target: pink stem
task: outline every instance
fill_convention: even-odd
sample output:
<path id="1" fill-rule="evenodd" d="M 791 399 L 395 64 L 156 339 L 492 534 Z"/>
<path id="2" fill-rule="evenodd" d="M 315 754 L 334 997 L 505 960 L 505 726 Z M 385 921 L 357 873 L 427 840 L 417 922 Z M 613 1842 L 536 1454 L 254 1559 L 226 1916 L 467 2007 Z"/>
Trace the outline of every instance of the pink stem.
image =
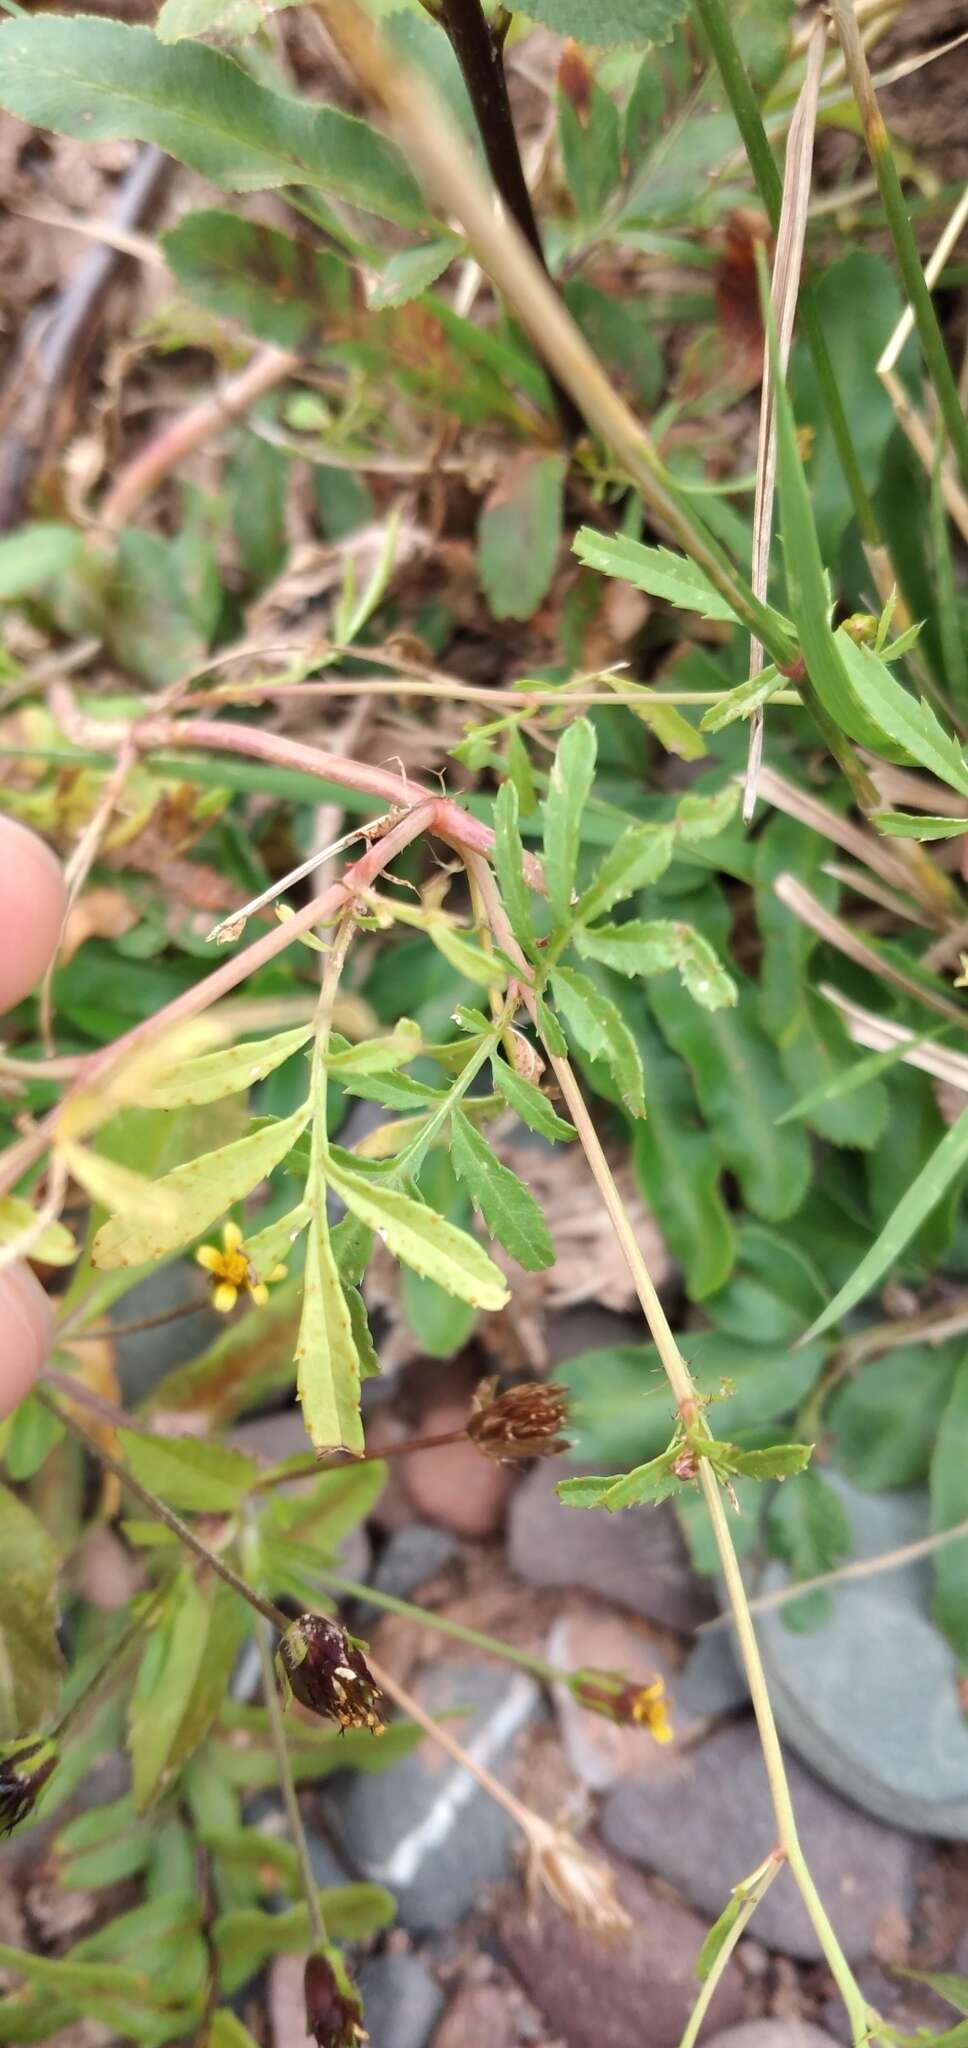
<path id="1" fill-rule="evenodd" d="M 60 1108 L 78 1088 L 88 1089 L 101 1073 L 114 1065 L 120 1054 L 129 1052 L 156 1035 L 203 1012 L 286 948 L 301 933 L 316 924 L 335 918 L 356 896 L 365 891 L 397 853 L 432 826 L 436 800 L 432 797 L 414 808 L 320 895 L 186 991 L 161 1011 L 143 1021 L 85 1062 L 79 1079 L 50 1114 L 0 1160 L 0 1193 L 6 1192 L 41 1155 L 55 1130 Z"/>
<path id="2" fill-rule="evenodd" d="M 432 831 L 451 843 L 486 855 L 494 845 L 493 831 L 462 809 L 457 803 L 384 768 L 357 762 L 257 727 L 216 720 L 196 719 L 186 722 L 150 718 L 137 727 L 139 746 L 194 748 L 242 754 L 282 768 L 288 768 L 370 794 L 385 802 L 410 808 L 416 802 L 432 802 L 435 807 Z M 544 893 L 542 869 L 535 856 L 525 853 L 523 870 L 530 886 Z"/>
<path id="3" fill-rule="evenodd" d="M 163 429 L 120 474 L 102 505 L 100 517 L 103 526 L 114 533 L 127 523 L 144 502 L 185 456 L 201 445 L 233 419 L 248 410 L 257 399 L 297 369 L 301 358 L 288 351 L 268 346 L 255 354 L 244 368 Z"/>

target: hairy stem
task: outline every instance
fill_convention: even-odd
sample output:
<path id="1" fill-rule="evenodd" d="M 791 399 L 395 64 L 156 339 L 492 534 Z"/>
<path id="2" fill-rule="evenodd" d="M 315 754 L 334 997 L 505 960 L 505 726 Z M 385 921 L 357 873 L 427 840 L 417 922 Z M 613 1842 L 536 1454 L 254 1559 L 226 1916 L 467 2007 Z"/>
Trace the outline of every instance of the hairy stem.
<path id="1" fill-rule="evenodd" d="M 500 30 L 486 20 L 479 0 L 440 0 L 439 17 L 456 55 L 471 102 L 492 178 L 504 205 L 546 272 L 547 265 L 520 153 L 508 92 L 503 56 L 504 37 Z M 584 429 L 583 417 L 570 394 L 552 377 L 552 390 L 561 425 L 568 440 L 576 439 Z"/>

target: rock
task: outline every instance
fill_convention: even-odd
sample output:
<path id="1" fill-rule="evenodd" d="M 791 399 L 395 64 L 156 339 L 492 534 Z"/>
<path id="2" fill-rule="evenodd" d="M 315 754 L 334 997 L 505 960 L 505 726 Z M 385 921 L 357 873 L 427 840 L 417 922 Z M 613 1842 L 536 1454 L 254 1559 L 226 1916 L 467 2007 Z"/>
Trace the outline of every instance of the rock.
<path id="1" fill-rule="evenodd" d="M 226 1319 L 207 1306 L 205 1282 L 197 1267 L 179 1258 L 137 1282 L 118 1304 L 113 1316 L 120 1322 L 140 1320 L 185 1307 L 189 1302 L 202 1304 L 197 1313 L 117 1339 L 116 1353 L 118 1377 L 125 1407 L 132 1408 L 147 1397 L 167 1373 L 199 1356 L 226 1329 Z"/>
<path id="2" fill-rule="evenodd" d="M 291 2048 L 294 2043 L 301 2043 L 305 2040 L 306 2010 L 303 1981 L 306 1957 L 297 1955 L 278 1955 L 268 1964 L 267 2003 L 271 2037 L 275 2048 Z"/>
<path id="3" fill-rule="evenodd" d="M 635 1683 L 645 1685 L 660 1675 L 668 1686 L 669 1719 L 679 1740 L 695 1731 L 695 1722 L 679 1710 L 677 1686 L 670 1657 L 638 1622 L 582 1603 L 558 1619 L 549 1633 L 546 1655 L 550 1663 L 568 1670 L 585 1667 L 621 1673 Z M 605 1791 L 621 1778 L 640 1775 L 659 1767 L 675 1752 L 657 1744 L 644 1726 L 620 1725 L 582 1707 L 567 1686 L 554 1685 L 553 1694 L 569 1759 L 578 1777 L 593 1791 Z"/>
<path id="4" fill-rule="evenodd" d="M 671 1507 L 633 1509 L 614 1516 L 562 1507 L 554 1489 L 563 1472 L 558 1460 L 536 1465 L 514 1490 L 509 1515 L 509 1556 L 512 1569 L 527 1583 L 540 1587 L 569 1586 L 619 1604 L 644 1619 L 686 1633 L 714 1612 L 712 1597 L 693 1570 Z"/>
<path id="5" fill-rule="evenodd" d="M 610 1794 L 601 1820 L 605 1838 L 614 1849 L 670 1883 L 712 1922 L 723 1910 L 733 1887 L 756 1867 L 774 1844 L 776 1834 L 758 1740 L 752 1720 L 724 1727 L 661 1773 L 624 1783 Z M 804 1850 L 822 1899 L 849 1961 L 858 1962 L 873 1952 L 880 1932 L 895 1929 L 899 1914 L 910 1915 L 918 1859 L 914 1842 L 844 1804 L 793 1760 L 788 1760 L 790 1786 Z M 821 1949 L 789 1871 L 783 1870 L 756 1909 L 751 1933 L 767 1947 L 806 1961 L 821 1960 Z"/>
<path id="6" fill-rule="evenodd" d="M 357 1971 L 356 1982 L 363 2001 L 363 2020 L 370 2048 L 424 2048 L 444 2004 L 444 1993 L 424 1964 L 416 1955 L 403 1953 L 371 1957 Z"/>
<path id="7" fill-rule="evenodd" d="M 415 1452 L 406 1458 L 403 1478 L 409 1497 L 421 1515 L 465 1537 L 482 1538 L 493 1534 L 501 1524 L 507 1498 L 513 1484 L 513 1471 L 484 1456 L 467 1440 L 431 1450 Z M 447 1400 L 427 1408 L 421 1418 L 420 1434 L 436 1434 L 464 1427 L 467 1417 L 467 1403 Z"/>
<path id="8" fill-rule="evenodd" d="M 400 1921 L 411 1931 L 443 1930 L 460 1920 L 475 1903 L 482 1887 L 507 1873 L 518 1832 L 511 1819 L 468 1774 L 428 1739 L 387 1774 L 349 1776 L 328 1789 L 328 1808 L 349 1858 L 362 1876 L 388 1886 L 398 1897 Z M 413 1684 L 422 1704 L 435 1716 L 459 1708 L 470 1710 L 458 1725 L 461 1745 L 499 1778 L 508 1770 L 516 1738 L 541 1707 L 539 1687 L 525 1674 L 481 1664 L 448 1662 L 428 1667 Z"/>
<path id="9" fill-rule="evenodd" d="M 693 1969 L 706 1929 L 700 1919 L 678 1902 L 655 1893 L 636 1872 L 612 1859 L 618 1895 L 634 1923 L 630 1935 L 608 1943 L 585 1933 L 549 1902 L 538 1904 L 535 1916 L 526 1915 L 519 1895 L 500 1918 L 500 1937 L 529 1995 L 566 2048 L 629 2048 L 632 2043 L 647 2043 L 649 2048 L 676 2048 L 699 1992 Z M 735 1962 L 729 1962 L 710 2009 L 715 2022 L 726 2025 L 740 2016 L 743 2008 L 743 1982 Z"/>
<path id="10" fill-rule="evenodd" d="M 708 2048 L 837 2048 L 831 2036 L 809 2022 L 791 2019 L 765 2018 L 745 2022 L 715 2035 L 708 2043 Z"/>
<path id="11" fill-rule="evenodd" d="M 413 1522 L 391 1535 L 371 1580 L 377 1589 L 399 1598 L 409 1599 L 459 1556 L 459 1546 L 450 1531 L 427 1523 Z"/>
<path id="12" fill-rule="evenodd" d="M 724 1628 L 699 1636 L 676 1680 L 677 1699 L 681 1709 L 696 1718 L 709 1718 L 734 1712 L 748 1703 L 749 1695 L 745 1677 L 732 1648 L 730 1632 Z"/>
<path id="13" fill-rule="evenodd" d="M 467 1986 L 458 1992 L 433 2038 L 433 2048 L 515 2048 L 517 2036 L 513 2015 L 505 1995 L 494 1985 Z"/>
<path id="14" fill-rule="evenodd" d="M 780 1732 L 814 1770 L 872 1814 L 915 1832 L 950 1839 L 968 1839 L 968 1725 L 958 1694 L 958 1658 L 930 1619 L 932 1559 L 926 1557 L 900 1569 L 844 1583 L 834 1592 L 831 1618 L 818 1629 L 798 1634 L 787 1627 L 781 1610 L 761 1616 L 758 1633 Z M 844 1501 L 853 1531 L 852 1555 L 864 1557 L 888 1552 L 929 1533 L 929 1501 L 923 1492 L 866 1494 L 831 1471 L 824 1475 Z M 757 1590 L 768 1591 L 786 1582 L 785 1568 L 771 1565 Z"/>

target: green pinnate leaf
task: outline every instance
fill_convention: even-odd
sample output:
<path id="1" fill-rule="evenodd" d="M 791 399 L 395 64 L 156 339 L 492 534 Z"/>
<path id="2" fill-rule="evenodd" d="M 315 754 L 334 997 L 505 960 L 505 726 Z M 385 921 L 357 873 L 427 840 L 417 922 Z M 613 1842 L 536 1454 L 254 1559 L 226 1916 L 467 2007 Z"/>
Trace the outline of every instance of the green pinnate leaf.
<path id="1" fill-rule="evenodd" d="M 26 120 L 87 141 L 132 140 L 154 143 L 225 190 L 246 191 L 289 184 L 310 185 L 348 203 L 404 223 L 421 224 L 425 211 L 416 183 L 398 150 L 366 123 L 331 107 L 298 101 L 258 84 L 230 58 L 194 40 L 166 47 L 149 29 L 90 16 L 18 16 L 0 29 L 0 103 Z"/>
<path id="2" fill-rule="evenodd" d="M 151 1185 L 158 1198 L 159 1218 L 115 1215 L 99 1229 L 92 1250 L 92 1262 L 101 1270 L 138 1265 L 155 1260 L 197 1238 L 234 1204 L 243 1199 L 282 1162 L 304 1129 L 310 1114 L 308 1103 L 290 1117 L 271 1122 L 239 1140 L 181 1165 Z"/>
<path id="3" fill-rule="evenodd" d="M 611 1512 L 648 1503 L 658 1503 L 678 1491 L 679 1483 L 671 1469 L 676 1447 L 670 1445 L 661 1455 L 625 1474 L 606 1477 L 585 1477 L 559 1482 L 556 1491 L 563 1505 L 575 1507 L 602 1507 Z"/>
<path id="4" fill-rule="evenodd" d="M 668 867 L 674 850 L 675 836 L 672 826 L 643 824 L 628 827 L 605 856 L 591 882 L 580 898 L 574 914 L 577 923 L 587 924 L 602 916 L 617 903 L 658 880 Z"/>
<path id="5" fill-rule="evenodd" d="M 394 252 L 387 261 L 377 281 L 369 291 L 368 304 L 371 311 L 394 308 L 404 305 L 428 290 L 445 271 L 460 251 L 460 243 L 453 237 L 448 236 L 417 244 Z"/>
<path id="6" fill-rule="evenodd" d="M 509 776 L 502 784 L 495 803 L 494 818 L 495 841 L 493 859 L 503 902 L 514 936 L 525 951 L 530 951 L 535 943 L 528 888 L 524 876 L 524 855 L 519 826 L 519 796 L 514 782 Z"/>
<path id="7" fill-rule="evenodd" d="M 592 527 L 579 528 L 573 544 L 574 552 L 586 566 L 602 574 L 626 581 L 651 596 L 662 599 L 678 608 L 697 613 L 705 619 L 736 623 L 732 608 L 702 571 L 686 557 L 677 555 L 662 547 L 650 547 L 627 536 L 602 534 Z"/>
<path id="8" fill-rule="evenodd" d="M 557 746 L 544 807 L 544 869 L 549 898 L 556 922 L 566 926 L 572 919 L 572 901 L 581 837 L 582 818 L 594 776 L 597 746 L 594 728 L 586 718 L 575 721 L 566 729 Z"/>
<path id="9" fill-rule="evenodd" d="M 330 1154 L 325 1165 L 325 1177 L 351 1213 L 381 1235 L 392 1255 L 448 1292 L 482 1310 L 497 1310 L 505 1305 L 509 1294 L 503 1275 L 477 1242 L 427 1205 L 395 1189 L 383 1186 L 340 1164 Z"/>
<path id="10" fill-rule="evenodd" d="M 786 1443 L 759 1449 L 744 1449 L 734 1444 L 717 1441 L 707 1447 L 698 1441 L 695 1448 L 713 1463 L 717 1472 L 733 1474 L 753 1479 L 781 1481 L 799 1474 L 805 1470 L 813 1453 L 814 1446 L 810 1444 Z"/>
<path id="11" fill-rule="evenodd" d="M 128 1739 L 132 1768 L 132 1791 L 137 1810 L 142 1813 L 162 1791 L 170 1774 L 169 1759 L 201 1669 L 208 1639 L 212 1593 L 203 1591 L 193 1570 L 185 1566 L 177 1576 L 161 1615 L 152 1623 L 128 1711 Z"/>
<path id="12" fill-rule="evenodd" d="M 722 832 L 732 820 L 738 808 L 740 796 L 739 785 L 729 782 L 712 794 L 705 794 L 700 790 L 691 792 L 680 798 L 675 811 L 675 828 L 678 841 L 686 846 L 699 843 Z"/>
<path id="13" fill-rule="evenodd" d="M 790 1484 L 779 1490 L 771 1502 L 766 1517 L 767 1543 L 772 1554 L 785 1560 L 794 1580 L 810 1578 L 836 1568 L 849 1553 L 851 1545 L 851 1525 L 839 1494 L 812 1469 L 806 1469 Z M 822 1591 L 791 1604 L 785 1611 L 788 1626 L 797 1629 L 814 1627 L 826 1612 L 829 1596 Z"/>
<path id="14" fill-rule="evenodd" d="M 176 1072 L 165 1076 L 150 1085 L 145 1096 L 145 1107 L 175 1108 L 209 1103 L 246 1090 L 272 1072 L 303 1047 L 312 1036 L 313 1026 L 309 1024 L 260 1040 L 201 1055 L 182 1064 Z"/>
<path id="15" fill-rule="evenodd" d="M 39 1235 L 33 1237 L 31 1243 L 31 1257 L 38 1261 L 52 1265 L 69 1265 L 78 1255 L 79 1248 L 70 1231 L 59 1221 L 53 1220 L 45 1225 Z M 35 1212 L 30 1203 L 18 1196 L 8 1194 L 0 1197 L 0 1245 L 6 1245 L 18 1239 L 33 1224 Z"/>
<path id="16" fill-rule="evenodd" d="M 64 574 L 74 565 L 83 545 L 83 537 L 74 527 L 47 522 L 34 522 L 0 538 L 0 602 L 31 595 L 53 579 Z"/>
<path id="17" fill-rule="evenodd" d="M 652 922 L 632 920 L 620 925 L 601 926 L 577 932 L 575 943 L 580 953 L 630 977 L 648 977 L 675 968 L 688 992 L 704 1009 L 715 1010 L 736 1003 L 736 987 L 707 941 L 690 926 L 666 919 Z"/>
<path id="18" fill-rule="evenodd" d="M 506 1062 L 495 1055 L 491 1061 L 494 1086 L 524 1124 L 541 1135 L 553 1141 L 571 1141 L 576 1135 L 574 1126 L 559 1117 L 540 1088 L 520 1074 Z"/>
<path id="19" fill-rule="evenodd" d="M 635 1040 L 616 1005 L 585 976 L 572 968 L 561 966 L 554 972 L 552 983 L 555 999 L 583 1050 L 591 1059 L 603 1059 L 608 1066 L 623 1103 L 631 1116 L 644 1117 L 646 1112 L 641 1060 Z"/>
<path id="20" fill-rule="evenodd" d="M 306 1430 L 317 1451 L 341 1449 L 358 1454 L 365 1448 L 360 1405 L 361 1364 L 353 1329 L 353 1318 L 333 1252 L 325 1209 L 325 1190 L 317 1180 L 316 1197 L 307 1246 L 302 1313 L 296 1347 L 297 1391 Z"/>
<path id="21" fill-rule="evenodd" d="M 489 1145 L 458 1107 L 451 1117 L 451 1160 L 491 1233 L 526 1271 L 544 1270 L 554 1263 L 554 1247 L 537 1202 L 517 1175 L 497 1159 Z"/>
<path id="22" fill-rule="evenodd" d="M 715 734 L 740 719 L 750 717 L 754 711 L 762 707 L 778 691 L 789 686 L 788 679 L 780 675 L 774 665 L 769 665 L 754 677 L 723 694 L 720 700 L 705 711 L 700 722 L 700 731 Z"/>

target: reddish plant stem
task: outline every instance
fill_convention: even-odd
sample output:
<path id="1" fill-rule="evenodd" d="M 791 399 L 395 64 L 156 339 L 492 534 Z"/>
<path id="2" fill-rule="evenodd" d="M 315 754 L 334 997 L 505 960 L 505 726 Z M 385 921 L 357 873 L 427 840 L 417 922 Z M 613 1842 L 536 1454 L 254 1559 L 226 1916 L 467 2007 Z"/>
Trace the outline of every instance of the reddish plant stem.
<path id="1" fill-rule="evenodd" d="M 377 797 L 380 801 L 409 808 L 420 802 L 434 805 L 434 813 L 429 829 L 452 844 L 487 854 L 493 846 L 493 832 L 451 800 L 384 768 L 358 762 L 257 727 L 216 720 L 197 719 L 186 722 L 150 718 L 138 726 L 139 746 L 201 749 L 237 753 L 279 767 L 306 773 Z M 524 870 L 529 885 L 543 892 L 543 875 L 537 858 L 526 853 Z"/>
<path id="2" fill-rule="evenodd" d="M 339 1459 L 356 1470 L 369 1463 L 378 1463 L 413 1453 L 442 1447 L 464 1441 L 467 1437 L 467 1430 L 463 1428 L 420 1437 L 416 1437 L 390 1444 L 378 1451 L 358 1457 L 343 1453 Z M 299 1466 L 275 1473 L 267 1473 L 253 1484 L 251 1491 L 257 1493 L 305 1478 L 318 1476 L 322 1472 L 334 1469 L 331 1461 L 326 1458 L 308 1459 Z"/>
<path id="3" fill-rule="evenodd" d="M 200 1014 L 285 949 L 302 932 L 321 922 L 331 921 L 366 891 L 398 852 L 431 827 L 437 800 L 431 797 L 414 808 L 320 895 L 186 991 L 154 1016 L 149 1017 L 86 1062 L 78 1081 L 51 1113 L 0 1160 L 0 1193 L 7 1192 L 43 1153 L 54 1134 L 62 1107 L 80 1087 L 87 1089 L 124 1054 Z"/>
<path id="4" fill-rule="evenodd" d="M 101 507 L 101 523 L 111 532 L 119 531 L 174 468 L 186 456 L 251 407 L 261 397 L 299 367 L 299 356 L 273 346 L 259 350 L 239 372 L 222 383 L 207 397 L 171 422 L 123 469 Z"/>

